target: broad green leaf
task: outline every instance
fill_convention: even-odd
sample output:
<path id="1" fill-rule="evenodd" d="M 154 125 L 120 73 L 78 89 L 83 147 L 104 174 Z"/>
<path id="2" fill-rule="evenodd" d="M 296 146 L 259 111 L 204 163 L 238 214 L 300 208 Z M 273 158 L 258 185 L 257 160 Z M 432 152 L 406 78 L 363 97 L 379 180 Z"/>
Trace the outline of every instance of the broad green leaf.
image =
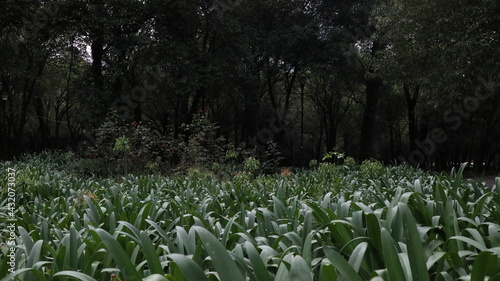
<path id="1" fill-rule="evenodd" d="M 338 279 L 338 275 L 336 270 L 332 263 L 327 259 L 323 259 L 321 263 L 319 281 L 337 281 Z"/>
<path id="2" fill-rule="evenodd" d="M 337 270 L 340 274 L 343 279 L 351 281 L 361 281 L 363 280 L 359 275 L 343 257 L 335 251 L 334 250 L 324 246 L 323 250 L 327 257 Z"/>
<path id="3" fill-rule="evenodd" d="M 313 255 L 312 251 L 313 239 L 316 233 L 316 231 L 315 231 L 308 233 L 302 245 L 302 256 L 305 260 L 307 264 L 311 265 Z"/>
<path id="4" fill-rule="evenodd" d="M 207 230 L 201 227 L 197 226 L 193 226 L 203 243 L 212 260 L 216 270 L 219 276 L 221 281 L 245 281 L 245 279 L 241 272 L 238 269 L 235 262 L 225 248 L 217 238 Z"/>
<path id="5" fill-rule="evenodd" d="M 76 271 L 61 271 L 53 275 L 56 277 L 57 276 L 64 276 L 69 277 L 73 279 L 84 281 L 98 281 L 92 277 L 80 272 Z"/>
<path id="6" fill-rule="evenodd" d="M 408 255 L 412 273 L 413 280 L 424 281 L 429 281 L 429 274 L 427 270 L 426 263 L 427 259 L 423 248 L 419 233 L 417 229 L 417 224 L 411 213 L 409 209 L 406 205 L 402 204 L 399 206 L 402 210 L 401 214 L 403 222 L 404 227 L 405 239 L 407 245 Z"/>
<path id="7" fill-rule="evenodd" d="M 123 276 L 124 281 L 136 281 L 141 279 L 140 274 L 136 270 L 134 265 L 130 260 L 130 258 L 125 251 L 112 235 L 102 229 L 95 229 L 95 231 L 105 245 L 108 251 L 117 265 L 121 272 L 121 276 Z"/>
<path id="8" fill-rule="evenodd" d="M 391 281 L 405 280 L 406 278 L 404 271 L 399 258 L 398 253 L 394 244 L 394 240 L 386 229 L 382 227 L 381 234 L 381 239 L 382 243 L 383 255 L 388 274 Z"/>
<path id="9" fill-rule="evenodd" d="M 498 264 L 498 257 L 490 252 L 489 251 L 485 251 L 480 253 L 476 258 L 473 264 L 471 274 L 471 281 L 484 281 L 488 273 L 492 274 L 498 273 L 499 269 L 497 268 Z"/>
<path id="10" fill-rule="evenodd" d="M 201 267 L 191 259 L 183 255 L 179 254 L 170 254 L 166 256 L 174 261 L 176 265 L 180 268 L 186 279 L 186 281 L 209 281 L 209 280 Z"/>
<path id="11" fill-rule="evenodd" d="M 442 259 L 447 257 L 447 253 L 445 252 L 433 252 L 432 254 L 426 262 L 426 266 L 429 271 L 434 264 Z"/>
<path id="12" fill-rule="evenodd" d="M 29 272 L 33 274 L 37 279 L 37 281 L 47 281 L 47 280 L 43 273 L 40 271 L 36 269 L 32 268 L 22 268 L 24 269 L 19 269 L 10 274 L 6 276 L 2 279 L 0 281 L 12 281 L 17 279 L 12 279 L 24 273 L 28 273 Z"/>
<path id="13" fill-rule="evenodd" d="M 274 281 L 288 281 L 290 280 L 290 276 L 289 269 L 291 265 L 293 254 L 291 253 L 287 253 L 281 260 L 277 271 L 275 276 Z"/>
<path id="14" fill-rule="evenodd" d="M 246 251 L 256 276 L 259 281 L 272 281 L 266 266 L 263 261 L 258 252 L 252 244 L 248 242 L 247 241 L 244 245 Z"/>
<path id="15" fill-rule="evenodd" d="M 26 253 L 29 255 L 34 244 L 34 242 L 29 233 L 23 227 L 19 226 L 18 229 L 21 239 L 26 249 Z"/>
<path id="16" fill-rule="evenodd" d="M 454 236 L 449 238 L 451 240 L 458 240 L 463 242 L 469 245 L 474 247 L 480 251 L 484 251 L 488 249 L 483 245 L 475 240 L 472 239 L 464 236 Z"/>
<path id="17" fill-rule="evenodd" d="M 313 275 L 311 271 L 310 267 L 302 257 L 298 255 L 294 256 L 293 256 L 291 263 L 290 272 L 290 281 L 312 281 L 313 279 Z"/>
<path id="18" fill-rule="evenodd" d="M 146 281 L 170 281 L 167 278 L 162 275 L 158 274 L 155 274 L 151 275 L 141 280 Z"/>
<path id="19" fill-rule="evenodd" d="M 359 270 L 363 261 L 366 252 L 368 248 L 368 243 L 366 242 L 362 242 L 355 248 L 350 257 L 348 262 L 353 268 L 356 272 L 359 272 Z"/>
<path id="20" fill-rule="evenodd" d="M 142 231 L 140 233 L 140 237 L 142 244 L 142 249 L 145 256 L 147 260 L 148 266 L 152 274 L 163 274 L 163 268 L 160 263 L 159 257 L 151 240 L 147 234 L 146 232 Z"/>

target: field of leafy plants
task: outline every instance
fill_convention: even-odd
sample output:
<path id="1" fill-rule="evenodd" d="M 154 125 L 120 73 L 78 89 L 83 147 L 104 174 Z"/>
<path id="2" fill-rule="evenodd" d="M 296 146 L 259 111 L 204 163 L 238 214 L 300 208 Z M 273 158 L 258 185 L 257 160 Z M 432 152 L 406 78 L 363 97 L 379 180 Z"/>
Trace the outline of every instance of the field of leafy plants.
<path id="1" fill-rule="evenodd" d="M 0 200 L 2 237 L 0 275 L 0 281 L 15 280 L 106 280 L 244 281 L 375 280 L 500 280 L 500 177 L 493 188 L 462 178 L 463 166 L 446 174 L 433 175 L 411 167 L 383 167 L 369 162 L 359 165 L 322 164 L 311 170 L 260 176 L 242 172 L 229 180 L 219 178 L 208 172 L 194 172 L 184 176 L 130 175 L 117 178 L 82 177 L 72 173 L 61 164 L 34 157 L 29 161 L 0 163 L 2 192 Z M 16 169 L 17 218 L 16 271 L 9 273 L 9 247 L 4 243 L 7 236 L 7 178 L 7 168 Z"/>

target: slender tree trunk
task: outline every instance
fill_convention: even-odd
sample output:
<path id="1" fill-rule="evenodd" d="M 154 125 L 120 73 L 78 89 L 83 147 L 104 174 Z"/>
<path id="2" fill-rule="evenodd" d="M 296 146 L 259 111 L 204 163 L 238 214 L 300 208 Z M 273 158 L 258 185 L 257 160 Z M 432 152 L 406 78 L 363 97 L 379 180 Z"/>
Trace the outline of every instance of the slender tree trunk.
<path id="1" fill-rule="evenodd" d="M 242 90 L 244 93 L 244 109 L 243 132 L 245 139 L 249 141 L 250 146 L 254 146 L 258 144 L 260 140 L 258 134 L 258 116 L 260 104 L 259 98 L 258 89 L 252 81 L 246 81 Z M 261 137 L 267 137 L 265 134 Z"/>
<path id="2" fill-rule="evenodd" d="M 366 83 L 366 101 L 363 116 L 361 129 L 360 152 L 359 154 L 360 160 L 363 160 L 376 157 L 374 142 L 376 135 L 375 126 L 376 128 L 376 120 L 378 103 L 381 89 L 382 85 L 382 80 L 378 78 L 374 78 L 372 79 L 368 79 Z"/>
<path id="3" fill-rule="evenodd" d="M 40 145 L 42 149 L 48 148 L 49 146 L 49 139 L 50 131 L 47 123 L 45 111 L 43 104 L 42 98 L 40 94 L 36 94 L 34 100 L 34 104 L 35 112 L 36 112 L 39 125 L 40 141 Z"/>
<path id="4" fill-rule="evenodd" d="M 420 90 L 419 85 L 415 86 L 413 94 L 408 84 L 403 84 L 404 93 L 406 101 L 408 117 L 409 131 L 409 137 L 410 151 L 415 151 L 417 148 L 416 144 L 418 133 L 418 129 L 416 119 L 416 114 L 415 110 Z"/>
<path id="5" fill-rule="evenodd" d="M 96 95 L 103 95 L 103 88 L 104 82 L 103 84 L 102 65 L 102 61 L 104 53 L 104 41 L 103 36 L 101 31 L 97 31 L 94 39 L 91 44 L 91 50 L 92 60 L 91 71 L 94 84 L 94 90 Z"/>
<path id="6" fill-rule="evenodd" d="M 396 159 L 395 154 L 395 131 L 393 125 L 390 121 L 389 124 L 389 133 L 390 137 L 389 144 L 389 158 L 388 160 Z"/>
<path id="7" fill-rule="evenodd" d="M 337 140 L 336 142 L 337 136 L 337 127 L 333 122 L 332 120 L 329 120 L 329 126 L 326 127 L 326 148 L 328 152 L 334 150 L 337 144 Z"/>

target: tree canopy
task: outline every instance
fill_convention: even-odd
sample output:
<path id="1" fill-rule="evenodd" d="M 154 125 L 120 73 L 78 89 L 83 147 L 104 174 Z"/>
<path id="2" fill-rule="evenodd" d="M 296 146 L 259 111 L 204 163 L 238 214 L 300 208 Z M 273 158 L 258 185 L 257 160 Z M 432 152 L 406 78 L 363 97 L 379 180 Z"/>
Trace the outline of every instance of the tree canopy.
<path id="1" fill-rule="evenodd" d="M 303 166 L 331 151 L 343 152 L 359 160 L 373 158 L 387 162 L 395 161 L 443 169 L 460 162 L 472 162 L 479 169 L 500 169 L 500 128 L 499 61 L 500 2 L 493 0 L 476 1 L 340 0 L 184 0 L 155 1 L 151 0 L 95 0 L 25 1 L 1 0 L 0 25 L 0 156 L 5 159 L 44 149 L 66 149 L 78 152 L 82 142 L 93 142 L 95 131 L 114 113 L 125 123 L 148 123 L 152 130 L 178 138 L 185 137 L 185 126 L 194 122 L 194 117 L 201 112 L 210 122 L 218 124 L 217 135 L 233 146 L 260 147 L 271 141 L 278 144 L 285 166 Z"/>

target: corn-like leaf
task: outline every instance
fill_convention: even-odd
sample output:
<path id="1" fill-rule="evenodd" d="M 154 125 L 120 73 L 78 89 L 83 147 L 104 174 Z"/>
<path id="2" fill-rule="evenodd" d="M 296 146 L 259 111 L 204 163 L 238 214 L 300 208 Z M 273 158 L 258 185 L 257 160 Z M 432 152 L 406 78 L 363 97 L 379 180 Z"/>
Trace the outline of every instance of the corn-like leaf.
<path id="1" fill-rule="evenodd" d="M 481 281 L 485 280 L 486 276 L 489 276 L 493 274 L 498 274 L 500 270 L 499 271 L 498 264 L 498 260 L 499 260 L 497 256 L 488 251 L 482 251 L 477 257 L 474 262 L 472 269 L 470 281 Z"/>
<path id="2" fill-rule="evenodd" d="M 237 268 L 236 264 L 220 241 L 207 230 L 198 226 L 193 227 L 198 234 L 211 258 L 219 276 L 221 281 L 245 281 L 245 278 Z"/>
<path id="3" fill-rule="evenodd" d="M 200 266 L 191 259 L 183 255 L 179 254 L 169 254 L 168 257 L 169 258 L 174 261 L 181 270 L 185 277 L 186 281 L 209 281 L 209 280 Z"/>
<path id="4" fill-rule="evenodd" d="M 403 210 L 401 215 L 403 222 L 404 227 L 405 239 L 407 244 L 408 252 L 408 256 L 412 272 L 413 280 L 417 281 L 429 281 L 429 276 L 426 265 L 426 261 L 425 254 L 417 227 L 417 224 L 411 213 L 409 209 L 405 204 L 401 204 L 399 208 Z"/>
<path id="5" fill-rule="evenodd" d="M 34 242 L 30 235 L 23 227 L 19 226 L 18 229 L 20 235 L 26 250 L 26 253 L 29 255 L 34 244 Z"/>
<path id="6" fill-rule="evenodd" d="M 83 273 L 75 271 L 61 271 L 53 275 L 56 276 L 63 276 L 70 277 L 70 278 L 82 281 L 97 281 L 97 280 Z"/>
<path id="7" fill-rule="evenodd" d="M 449 238 L 451 240 L 456 240 L 461 241 L 469 245 L 474 247 L 478 250 L 480 251 L 484 251 L 488 249 L 482 244 L 477 241 L 467 237 L 463 236 L 454 236 Z"/>
<path id="8" fill-rule="evenodd" d="M 163 269 L 163 268 L 160 263 L 159 257 L 151 240 L 147 234 L 146 232 L 142 231 L 140 233 L 140 237 L 142 244 L 142 249 L 145 256 L 146 257 L 150 272 L 153 274 L 164 274 Z"/>
<path id="9" fill-rule="evenodd" d="M 290 281 L 312 281 L 313 279 L 313 275 L 310 269 L 310 267 L 302 257 L 298 255 L 292 257 L 291 265 L 290 270 Z"/>
<path id="10" fill-rule="evenodd" d="M 108 251 L 113 258 L 121 272 L 124 281 L 136 281 L 141 279 L 140 274 L 136 271 L 135 267 L 130 260 L 130 258 L 125 251 L 112 235 L 102 229 L 95 229 L 95 231 L 105 245 Z"/>
<path id="11" fill-rule="evenodd" d="M 274 281 L 286 281 L 290 280 L 290 275 L 289 271 L 293 255 L 294 254 L 288 253 L 281 260 L 279 265 L 278 270 L 275 276 Z"/>
<path id="12" fill-rule="evenodd" d="M 335 251 L 327 247 L 323 247 L 323 249 L 324 253 L 340 274 L 342 278 L 346 280 L 355 281 L 361 281 L 363 280 L 359 275 L 343 257 Z"/>
<path id="13" fill-rule="evenodd" d="M 266 266 L 255 248 L 251 243 L 247 242 L 244 245 L 246 251 L 253 268 L 256 276 L 259 281 L 272 281 L 272 280 L 266 267 Z"/>
<path id="14" fill-rule="evenodd" d="M 336 270 L 332 263 L 327 259 L 323 259 L 321 263 L 319 281 L 337 281 L 338 279 L 338 275 Z"/>
<path id="15" fill-rule="evenodd" d="M 382 228 L 381 233 L 381 239 L 382 243 L 383 255 L 388 274 L 391 281 L 405 280 L 406 278 L 403 267 L 402 267 L 393 239 L 389 233 L 385 228 Z"/>
<path id="16" fill-rule="evenodd" d="M 355 248 L 350 257 L 348 262 L 353 268 L 356 272 L 359 272 L 359 270 L 363 261 L 366 252 L 368 248 L 368 243 L 366 242 L 362 242 Z"/>
<path id="17" fill-rule="evenodd" d="M 28 273 L 32 273 L 35 276 L 37 281 L 47 281 L 47 280 L 43 273 L 40 271 L 36 269 L 32 268 L 23 268 L 15 271 L 6 276 L 2 279 L 0 281 L 11 281 L 16 280 L 15 277 L 30 272 Z"/>
<path id="18" fill-rule="evenodd" d="M 162 275 L 158 274 L 155 274 L 151 275 L 141 280 L 144 281 L 170 281 L 167 278 Z"/>
<path id="19" fill-rule="evenodd" d="M 38 262 L 40 257 L 43 244 L 43 240 L 37 240 L 39 241 L 35 242 L 31 250 L 28 255 L 26 266 L 29 267 L 33 267 L 35 263 L 37 263 Z"/>

